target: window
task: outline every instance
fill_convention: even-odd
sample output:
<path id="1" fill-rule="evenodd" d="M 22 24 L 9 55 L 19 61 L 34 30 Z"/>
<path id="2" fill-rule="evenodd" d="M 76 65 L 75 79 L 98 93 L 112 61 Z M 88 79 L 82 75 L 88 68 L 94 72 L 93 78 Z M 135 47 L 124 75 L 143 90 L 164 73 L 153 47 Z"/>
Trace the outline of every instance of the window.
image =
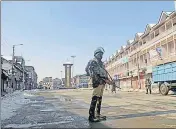
<path id="1" fill-rule="evenodd" d="M 137 49 L 138 45 L 138 43 L 135 43 L 133 46 L 133 50 Z"/>
<path id="2" fill-rule="evenodd" d="M 155 38 L 154 37 L 154 32 L 151 34 L 150 35 L 151 39 Z"/>
<path id="3" fill-rule="evenodd" d="M 129 68 L 129 63 L 127 61 L 127 71 Z"/>
<path id="4" fill-rule="evenodd" d="M 143 44 L 147 43 L 145 42 L 147 41 L 143 40 Z"/>
<path id="5" fill-rule="evenodd" d="M 175 44 L 175 55 L 176 53 L 176 39 L 174 40 L 175 42 L 174 41 Z"/>
<path id="6" fill-rule="evenodd" d="M 144 64 L 147 64 L 147 56 L 146 52 L 143 56 L 143 60 Z"/>
<path id="7" fill-rule="evenodd" d="M 172 26 L 171 21 L 167 23 L 166 24 L 166 28 L 167 30 L 171 28 Z"/>
<path id="8" fill-rule="evenodd" d="M 142 46 L 142 42 L 139 42 L 139 47 Z"/>
<path id="9" fill-rule="evenodd" d="M 159 35 L 159 30 L 158 28 L 155 32 L 155 37 Z"/>
<path id="10" fill-rule="evenodd" d="M 174 18 L 173 19 L 173 26 L 175 26 L 176 24 L 176 17 Z"/>
<path id="11" fill-rule="evenodd" d="M 172 41 L 168 43 L 168 54 L 171 55 L 174 53 L 174 42 Z"/>
<path id="12" fill-rule="evenodd" d="M 140 65 L 142 66 L 144 64 L 143 61 L 143 55 L 141 55 L 140 58 Z"/>
<path id="13" fill-rule="evenodd" d="M 159 30 L 161 33 L 165 31 L 165 24 L 162 26 L 161 26 Z"/>
<path id="14" fill-rule="evenodd" d="M 148 34 L 144 39 L 145 43 L 149 41 L 150 41 L 150 35 Z"/>
<path id="15" fill-rule="evenodd" d="M 167 55 L 167 51 L 168 53 L 167 48 L 167 44 L 163 44 L 165 45 L 162 45 L 162 56 L 164 59 Z"/>
<path id="16" fill-rule="evenodd" d="M 134 66 L 135 68 L 136 64 L 137 61 L 135 57 L 134 62 Z"/>

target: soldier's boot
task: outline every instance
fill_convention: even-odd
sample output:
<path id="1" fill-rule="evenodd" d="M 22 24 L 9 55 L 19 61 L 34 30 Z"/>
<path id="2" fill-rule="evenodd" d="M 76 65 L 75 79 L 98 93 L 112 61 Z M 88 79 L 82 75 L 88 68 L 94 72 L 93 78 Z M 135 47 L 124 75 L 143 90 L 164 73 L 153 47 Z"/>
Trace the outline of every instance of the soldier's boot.
<path id="1" fill-rule="evenodd" d="M 98 122 L 100 121 L 96 118 L 95 117 L 95 109 L 97 101 L 97 96 L 93 96 L 92 99 L 90 106 L 89 113 L 89 118 L 88 118 L 90 122 Z"/>
<path id="2" fill-rule="evenodd" d="M 146 90 L 146 94 L 148 94 L 148 87 Z"/>
<path id="3" fill-rule="evenodd" d="M 151 88 L 150 90 L 150 95 L 151 93 Z"/>
<path id="4" fill-rule="evenodd" d="M 96 112 L 96 118 L 100 120 L 102 119 L 106 119 L 106 116 L 101 115 L 100 111 L 101 113 L 101 109 L 102 97 L 98 97 L 97 107 Z"/>

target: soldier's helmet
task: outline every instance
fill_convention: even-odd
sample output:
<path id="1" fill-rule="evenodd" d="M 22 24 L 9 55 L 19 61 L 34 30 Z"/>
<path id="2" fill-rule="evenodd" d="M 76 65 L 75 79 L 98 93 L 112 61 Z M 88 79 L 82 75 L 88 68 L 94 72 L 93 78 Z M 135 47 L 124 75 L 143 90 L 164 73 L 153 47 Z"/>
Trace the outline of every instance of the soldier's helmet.
<path id="1" fill-rule="evenodd" d="M 98 53 L 103 53 L 103 55 L 105 51 L 104 50 L 102 47 L 98 47 L 94 52 L 94 56 L 95 55 Z"/>

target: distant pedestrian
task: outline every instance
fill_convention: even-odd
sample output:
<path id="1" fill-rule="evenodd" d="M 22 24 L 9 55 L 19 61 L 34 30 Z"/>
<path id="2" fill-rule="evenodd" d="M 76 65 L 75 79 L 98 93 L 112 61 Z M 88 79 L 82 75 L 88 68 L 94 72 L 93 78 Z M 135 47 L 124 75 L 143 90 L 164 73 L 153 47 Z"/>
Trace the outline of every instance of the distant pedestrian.
<path id="1" fill-rule="evenodd" d="M 116 94 L 116 89 L 115 80 L 112 86 L 111 92 L 113 93 L 114 91 Z"/>
<path id="2" fill-rule="evenodd" d="M 147 78 L 145 82 L 146 92 L 147 95 L 149 90 L 150 93 L 151 95 L 151 83 L 152 85 L 151 80 L 150 78 Z"/>

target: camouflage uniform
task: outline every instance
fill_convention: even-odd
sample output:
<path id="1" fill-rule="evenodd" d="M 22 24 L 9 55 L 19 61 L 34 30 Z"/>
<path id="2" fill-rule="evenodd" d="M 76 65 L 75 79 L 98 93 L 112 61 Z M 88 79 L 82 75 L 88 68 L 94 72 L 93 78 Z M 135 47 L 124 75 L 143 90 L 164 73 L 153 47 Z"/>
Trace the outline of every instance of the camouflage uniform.
<path id="1" fill-rule="evenodd" d="M 149 90 L 150 94 L 151 94 L 151 82 L 150 78 L 147 78 L 145 82 L 146 92 L 147 95 Z"/>
<path id="2" fill-rule="evenodd" d="M 112 90 L 111 88 L 112 93 L 115 92 L 116 94 L 116 85 L 112 85 Z"/>
<path id="3" fill-rule="evenodd" d="M 98 121 L 95 116 L 95 107 L 96 109 L 97 117 L 100 117 L 101 104 L 102 100 L 103 93 L 105 86 L 106 83 L 105 80 L 108 80 L 108 76 L 106 71 L 104 70 L 105 68 L 103 62 L 102 63 L 101 59 L 104 52 L 101 48 L 97 49 L 94 53 L 95 58 L 94 59 L 89 61 L 87 66 L 85 70 L 86 70 L 88 76 L 90 76 L 92 80 L 93 91 L 91 103 L 89 111 L 89 120 L 93 122 L 94 122 Z M 99 60 L 97 54 L 102 54 Z"/>

